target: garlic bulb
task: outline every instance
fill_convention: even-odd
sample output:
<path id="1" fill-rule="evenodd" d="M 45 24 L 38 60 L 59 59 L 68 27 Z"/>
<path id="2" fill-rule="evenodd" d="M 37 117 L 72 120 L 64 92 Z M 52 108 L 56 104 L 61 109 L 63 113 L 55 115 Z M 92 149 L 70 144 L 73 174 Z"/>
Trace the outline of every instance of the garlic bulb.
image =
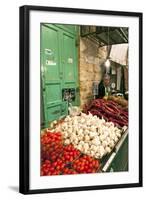
<path id="1" fill-rule="evenodd" d="M 83 146 L 84 145 L 84 141 L 80 141 L 79 144 Z"/>
<path id="2" fill-rule="evenodd" d="M 78 144 L 76 148 L 81 151 L 82 151 L 83 148 L 81 144 L 79 144 L 79 146 Z"/>
<path id="3" fill-rule="evenodd" d="M 106 152 L 109 153 L 111 152 L 111 148 L 107 146 L 105 149 Z"/>
<path id="4" fill-rule="evenodd" d="M 111 137 L 107 137 L 106 140 L 109 145 L 111 139 L 109 138 Z"/>
<path id="5" fill-rule="evenodd" d="M 100 140 L 100 141 L 104 141 L 106 137 L 103 133 L 102 135 L 99 136 Z"/>
<path id="6" fill-rule="evenodd" d="M 121 133 L 118 131 L 117 130 L 116 135 L 119 139 L 121 137 Z"/>
<path id="7" fill-rule="evenodd" d="M 70 144 L 70 140 L 69 139 L 65 139 L 67 140 L 64 140 L 64 144 L 66 145 Z"/>
<path id="8" fill-rule="evenodd" d="M 114 146 L 114 141 L 112 139 L 109 144 L 109 145 L 112 149 Z"/>
<path id="9" fill-rule="evenodd" d="M 105 139 L 102 143 L 103 147 L 105 148 L 108 144 L 106 140 Z"/>
<path id="10" fill-rule="evenodd" d="M 114 139 L 115 143 L 118 141 L 118 137 L 116 135 Z"/>
<path id="11" fill-rule="evenodd" d="M 73 142 L 73 143 L 77 145 L 78 143 L 78 138 L 75 138 Z"/>
<path id="12" fill-rule="evenodd" d="M 100 153 L 96 153 L 94 157 L 98 159 L 100 158 Z"/>
<path id="13" fill-rule="evenodd" d="M 94 156 L 95 152 L 94 154 L 94 151 L 90 151 L 90 155 L 93 156 Z"/>
<path id="14" fill-rule="evenodd" d="M 90 137 L 92 138 L 96 136 L 97 135 L 96 132 L 89 132 Z"/>
<path id="15" fill-rule="evenodd" d="M 105 153 L 105 150 L 103 146 L 100 146 L 99 149 L 100 158 L 102 158 Z"/>
<path id="16" fill-rule="evenodd" d="M 85 140 L 87 143 L 90 139 L 91 138 L 87 135 L 85 135 Z"/>
<path id="17" fill-rule="evenodd" d="M 101 143 L 98 137 L 94 138 L 91 142 L 92 144 L 97 145 L 97 146 L 101 144 Z"/>

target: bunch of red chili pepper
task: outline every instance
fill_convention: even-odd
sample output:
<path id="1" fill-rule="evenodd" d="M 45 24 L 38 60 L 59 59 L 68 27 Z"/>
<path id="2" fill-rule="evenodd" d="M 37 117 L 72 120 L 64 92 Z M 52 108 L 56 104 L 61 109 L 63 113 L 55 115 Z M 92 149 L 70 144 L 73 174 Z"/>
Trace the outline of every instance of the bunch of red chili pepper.
<path id="1" fill-rule="evenodd" d="M 90 113 L 99 117 L 99 118 L 103 118 L 107 121 L 113 122 L 116 126 L 121 126 L 119 127 L 128 126 L 128 111 L 125 111 L 120 105 L 115 102 L 111 100 L 97 99 L 93 100 L 89 103 L 90 104 L 84 106 L 83 112 L 87 113 L 86 114 Z"/>

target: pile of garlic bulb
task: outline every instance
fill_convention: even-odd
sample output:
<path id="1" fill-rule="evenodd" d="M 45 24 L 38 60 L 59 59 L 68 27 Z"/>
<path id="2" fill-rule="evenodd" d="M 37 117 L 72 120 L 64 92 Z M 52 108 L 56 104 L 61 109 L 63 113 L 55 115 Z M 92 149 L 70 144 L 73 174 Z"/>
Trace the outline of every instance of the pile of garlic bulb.
<path id="1" fill-rule="evenodd" d="M 66 116 L 63 123 L 60 124 L 55 127 L 55 131 L 59 131 L 62 132 L 64 140 L 64 144 L 66 145 L 71 143 L 72 144 L 73 144 L 75 148 L 79 149 L 82 153 L 89 155 L 95 158 L 100 159 L 105 155 L 111 152 L 111 151 L 121 136 L 121 130 L 114 126 L 115 125 L 111 122 L 107 122 L 103 119 L 98 118 L 97 116 L 93 116 L 92 114 L 87 115 L 83 113 L 82 112 L 80 116 Z"/>

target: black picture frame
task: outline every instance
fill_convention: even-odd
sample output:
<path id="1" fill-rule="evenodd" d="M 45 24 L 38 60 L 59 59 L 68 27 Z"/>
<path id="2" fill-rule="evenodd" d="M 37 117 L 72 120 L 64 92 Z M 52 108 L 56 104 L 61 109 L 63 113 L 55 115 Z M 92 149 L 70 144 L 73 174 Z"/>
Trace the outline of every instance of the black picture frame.
<path id="1" fill-rule="evenodd" d="M 143 17 L 142 13 L 134 12 L 113 11 L 101 10 L 79 9 L 70 8 L 56 7 L 32 6 L 27 6 L 20 7 L 20 19 L 19 23 L 20 31 L 20 72 L 20 118 L 19 125 L 20 123 L 19 140 L 20 138 L 19 145 L 20 164 L 19 185 L 19 189 L 20 193 L 25 194 L 44 193 L 77 191 L 90 190 L 109 189 L 120 188 L 141 187 L 143 182 L 142 156 L 142 126 L 142 23 Z M 96 14 L 109 15 L 116 16 L 139 17 L 139 183 L 119 184 L 110 185 L 94 186 L 72 187 L 64 188 L 38 189 L 30 190 L 29 185 L 29 150 L 30 152 L 29 143 L 29 127 L 30 123 L 29 119 L 29 109 L 31 105 L 29 103 L 29 82 L 30 84 L 29 75 L 29 58 L 30 60 L 29 53 L 29 27 L 30 11 L 33 10 L 50 12 L 54 11 L 59 12 L 73 13 Z"/>

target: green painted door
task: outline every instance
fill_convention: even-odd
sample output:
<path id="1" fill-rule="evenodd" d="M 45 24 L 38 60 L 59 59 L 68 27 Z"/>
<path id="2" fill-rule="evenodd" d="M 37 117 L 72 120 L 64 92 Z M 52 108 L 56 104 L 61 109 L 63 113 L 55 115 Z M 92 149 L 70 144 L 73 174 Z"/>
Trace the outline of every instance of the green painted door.
<path id="1" fill-rule="evenodd" d="M 75 59 L 75 54 L 74 49 L 75 39 L 71 36 L 68 34 L 63 33 L 63 55 L 62 55 L 64 71 L 64 84 L 66 84 L 75 83 L 76 79 L 75 81 L 75 69 L 76 71 L 75 64 L 76 66 Z"/>
<path id="2" fill-rule="evenodd" d="M 41 69 L 42 79 L 43 85 L 42 83 L 44 107 L 45 125 L 47 126 L 49 122 L 55 119 L 61 115 L 61 110 L 62 96 L 61 91 L 62 85 L 60 73 L 61 73 L 59 52 L 60 45 L 59 44 L 60 39 L 59 37 L 59 33 L 58 29 L 52 26 L 48 27 L 42 25 L 41 28 Z"/>
<path id="3" fill-rule="evenodd" d="M 75 88 L 76 90 L 76 96 L 75 101 L 72 102 L 73 105 L 79 105 L 79 92 L 78 87 L 79 89 L 78 72 L 78 54 L 77 56 L 78 51 L 76 43 L 77 39 L 77 35 L 74 35 L 68 32 L 62 32 L 62 58 L 63 76 L 63 88 Z"/>
<path id="4" fill-rule="evenodd" d="M 78 88 L 78 83 L 77 60 L 77 51 L 76 42 L 77 30 L 76 34 L 65 30 L 61 26 L 45 24 L 46 25 L 42 24 L 41 27 L 41 70 L 42 88 L 43 98 L 41 106 L 41 110 L 44 110 L 44 121 L 45 126 L 48 126 L 48 123 L 64 115 L 67 115 L 68 109 L 67 102 L 62 100 L 62 88 Z M 73 103 L 77 105 L 77 100 Z"/>

